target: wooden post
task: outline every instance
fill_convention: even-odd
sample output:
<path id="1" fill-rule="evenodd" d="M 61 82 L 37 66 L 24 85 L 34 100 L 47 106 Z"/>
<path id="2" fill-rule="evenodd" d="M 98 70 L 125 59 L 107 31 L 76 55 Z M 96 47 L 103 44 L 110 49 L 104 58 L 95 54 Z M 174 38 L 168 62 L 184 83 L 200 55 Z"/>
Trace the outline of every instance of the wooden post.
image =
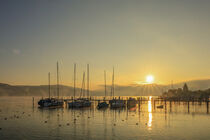
<path id="1" fill-rule="evenodd" d="M 33 106 L 34 108 L 34 97 L 32 98 Z"/>
<path id="2" fill-rule="evenodd" d="M 76 62 L 74 65 L 74 99 L 75 101 L 76 89 Z"/>
<path id="3" fill-rule="evenodd" d="M 202 100 L 200 98 L 199 103 L 200 106 L 202 104 Z"/>
<path id="4" fill-rule="evenodd" d="M 154 111 L 155 109 L 155 99 L 153 100 L 154 106 Z"/>
<path id="5" fill-rule="evenodd" d="M 167 110 L 167 102 L 165 98 L 165 110 Z"/>

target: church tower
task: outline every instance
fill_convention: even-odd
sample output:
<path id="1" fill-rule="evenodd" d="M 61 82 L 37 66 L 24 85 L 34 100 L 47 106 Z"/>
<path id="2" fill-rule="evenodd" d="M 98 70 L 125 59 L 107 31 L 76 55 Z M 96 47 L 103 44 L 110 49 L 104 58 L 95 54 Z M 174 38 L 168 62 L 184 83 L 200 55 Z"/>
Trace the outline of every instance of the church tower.
<path id="1" fill-rule="evenodd" d="M 190 91 L 189 90 L 187 84 L 185 83 L 183 87 L 183 91 L 186 92 Z"/>

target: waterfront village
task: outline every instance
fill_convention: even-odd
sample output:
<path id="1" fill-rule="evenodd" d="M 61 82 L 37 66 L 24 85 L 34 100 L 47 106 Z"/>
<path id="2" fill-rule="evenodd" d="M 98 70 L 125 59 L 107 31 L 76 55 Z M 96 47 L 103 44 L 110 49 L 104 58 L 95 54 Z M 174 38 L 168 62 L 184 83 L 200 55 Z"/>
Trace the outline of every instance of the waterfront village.
<path id="1" fill-rule="evenodd" d="M 185 83 L 183 87 L 184 88 L 173 89 L 169 89 L 166 93 L 165 91 L 162 95 L 163 98 L 170 99 L 185 100 L 208 100 L 210 96 L 210 88 L 205 90 L 198 90 L 192 91 L 189 89 L 187 84 Z"/>

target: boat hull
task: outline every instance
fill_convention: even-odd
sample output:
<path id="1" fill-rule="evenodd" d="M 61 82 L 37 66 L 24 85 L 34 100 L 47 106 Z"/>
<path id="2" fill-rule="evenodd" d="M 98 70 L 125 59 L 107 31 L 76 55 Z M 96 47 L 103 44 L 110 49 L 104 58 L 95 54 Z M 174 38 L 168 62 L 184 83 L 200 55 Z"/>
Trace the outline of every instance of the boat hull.
<path id="1" fill-rule="evenodd" d="M 165 107 L 163 105 L 159 105 L 158 107 L 157 105 L 157 108 L 162 109 Z"/>
<path id="2" fill-rule="evenodd" d="M 106 102 L 102 102 L 98 104 L 97 107 L 98 109 L 103 108 L 105 108 L 109 107 L 109 103 L 108 105 Z"/>
<path id="3" fill-rule="evenodd" d="M 63 106 L 64 103 L 63 100 L 59 99 L 52 99 L 46 98 L 48 99 L 41 99 L 38 103 L 39 106 L 42 107 L 50 107 Z"/>
<path id="4" fill-rule="evenodd" d="M 91 106 L 91 102 L 89 100 L 81 99 L 77 99 L 79 100 L 75 100 L 73 101 L 68 103 L 68 107 L 71 108 L 77 108 L 90 107 Z"/>
<path id="5" fill-rule="evenodd" d="M 127 107 L 130 108 L 135 107 L 137 103 L 137 100 L 133 98 L 130 98 L 127 102 Z"/>
<path id="6" fill-rule="evenodd" d="M 111 109 L 112 108 L 122 108 L 126 106 L 126 104 L 124 100 L 116 100 L 114 99 L 109 101 Z"/>

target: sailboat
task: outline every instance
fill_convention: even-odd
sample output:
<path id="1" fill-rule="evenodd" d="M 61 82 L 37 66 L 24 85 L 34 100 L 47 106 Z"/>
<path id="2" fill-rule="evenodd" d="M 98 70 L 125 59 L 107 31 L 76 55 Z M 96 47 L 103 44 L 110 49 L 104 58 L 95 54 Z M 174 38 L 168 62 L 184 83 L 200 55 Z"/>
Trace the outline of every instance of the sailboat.
<path id="1" fill-rule="evenodd" d="M 126 106 L 126 105 L 125 101 L 119 98 L 120 99 L 113 98 L 115 99 L 113 99 L 109 101 L 111 109 L 112 108 L 122 108 Z"/>
<path id="2" fill-rule="evenodd" d="M 51 90 L 50 83 L 50 73 L 48 73 L 48 83 L 49 81 L 48 89 L 49 97 L 44 99 L 41 99 L 39 102 L 38 100 L 38 105 L 41 107 L 50 107 L 63 106 L 63 100 L 61 99 L 59 99 L 59 78 L 58 69 L 59 71 L 58 66 L 58 61 L 57 63 L 57 92 L 58 98 L 51 98 L 51 92 L 50 88 Z"/>
<path id="3" fill-rule="evenodd" d="M 113 69 L 112 81 L 111 92 L 111 96 L 113 96 L 113 99 L 109 101 L 110 107 L 113 108 L 121 108 L 126 106 L 126 104 L 124 100 L 120 99 L 120 96 L 119 99 L 114 98 L 114 67 Z"/>
<path id="4" fill-rule="evenodd" d="M 87 66 L 87 98 L 85 98 L 85 89 L 84 91 L 85 87 L 85 71 L 83 74 L 82 86 L 81 88 L 80 97 L 77 99 L 75 99 L 76 91 L 75 92 L 76 81 L 75 83 L 76 79 L 76 63 L 74 66 L 74 99 L 73 101 L 68 103 L 69 108 L 75 108 L 90 107 L 91 105 L 91 101 L 88 99 L 89 95 L 89 63 Z"/>
<path id="5" fill-rule="evenodd" d="M 104 101 L 103 102 L 99 102 L 97 106 L 98 109 L 102 108 L 106 108 L 110 105 L 108 103 L 107 105 L 106 98 L 106 71 L 104 71 L 104 81 L 105 85 L 104 86 L 105 90 L 105 94 Z"/>
<path id="6" fill-rule="evenodd" d="M 127 101 L 127 107 L 130 108 L 136 107 L 137 101 L 135 98 L 129 97 L 129 99 Z"/>

